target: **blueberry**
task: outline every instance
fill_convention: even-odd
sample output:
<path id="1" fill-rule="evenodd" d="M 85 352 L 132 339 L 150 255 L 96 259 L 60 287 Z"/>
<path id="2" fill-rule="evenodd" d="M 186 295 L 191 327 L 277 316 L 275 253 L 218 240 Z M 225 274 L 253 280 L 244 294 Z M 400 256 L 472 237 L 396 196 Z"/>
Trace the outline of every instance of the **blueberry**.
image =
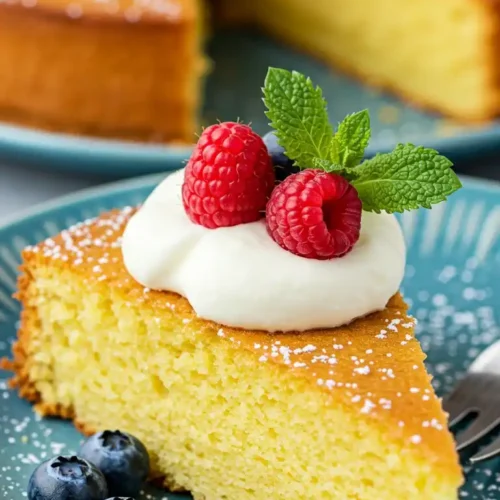
<path id="1" fill-rule="evenodd" d="M 275 132 L 269 132 L 262 138 L 272 159 L 275 170 L 276 180 L 278 181 L 282 181 L 291 174 L 301 171 L 298 167 L 293 166 L 293 161 L 286 156 L 283 147 L 279 145 Z"/>
<path id="2" fill-rule="evenodd" d="M 135 500 L 134 498 L 130 497 L 118 497 L 114 496 L 116 497 L 112 497 L 106 500 Z"/>
<path id="3" fill-rule="evenodd" d="M 74 456 L 69 457 L 57 456 L 39 465 L 30 477 L 28 488 L 28 500 L 101 500 L 108 495 L 106 481 L 103 475 L 95 466 L 84 459 Z"/>
<path id="4" fill-rule="evenodd" d="M 138 495 L 149 473 L 150 464 L 148 452 L 142 443 L 135 437 L 124 432 L 106 430 L 92 436 L 85 441 L 80 449 L 80 455 L 93 464 L 104 474 L 108 486 L 109 494 L 116 496 L 127 496 L 132 497 Z"/>

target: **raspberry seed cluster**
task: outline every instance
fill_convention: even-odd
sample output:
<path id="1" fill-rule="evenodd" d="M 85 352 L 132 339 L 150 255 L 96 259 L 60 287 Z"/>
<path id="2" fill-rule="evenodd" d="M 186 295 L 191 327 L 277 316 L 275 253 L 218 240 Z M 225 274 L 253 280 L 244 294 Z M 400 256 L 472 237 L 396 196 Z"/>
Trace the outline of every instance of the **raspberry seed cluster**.
<path id="1" fill-rule="evenodd" d="M 260 219 L 274 185 L 275 177 L 271 159 L 261 137 L 254 133 L 250 127 L 239 123 L 227 122 L 209 126 L 202 133 L 186 168 L 182 194 L 185 209 L 192 222 L 213 229 L 218 227 L 231 226 L 252 222 Z"/>
<path id="2" fill-rule="evenodd" d="M 269 234 L 282 247 L 300 256 L 317 259 L 328 259 L 342 256 L 350 251 L 359 238 L 361 225 L 362 204 L 354 187 L 345 179 L 339 175 L 318 170 L 308 169 L 288 177 L 274 189 L 266 208 L 266 223 Z"/>

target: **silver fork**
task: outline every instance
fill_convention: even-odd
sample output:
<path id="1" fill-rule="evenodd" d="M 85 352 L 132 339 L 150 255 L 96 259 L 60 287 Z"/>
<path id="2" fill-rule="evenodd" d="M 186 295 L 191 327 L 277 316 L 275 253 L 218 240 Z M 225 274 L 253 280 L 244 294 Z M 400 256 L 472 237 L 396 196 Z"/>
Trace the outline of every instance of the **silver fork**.
<path id="1" fill-rule="evenodd" d="M 468 416 L 475 415 L 475 419 L 463 432 L 459 433 L 456 439 L 457 447 L 459 451 L 475 443 L 490 432 L 500 424 L 500 341 L 497 341 L 483 352 L 472 364 L 466 376 L 443 401 L 444 410 L 449 413 L 449 423 L 450 427 L 457 424 Z M 500 436 L 469 459 L 473 463 L 492 458 L 500 453 Z"/>

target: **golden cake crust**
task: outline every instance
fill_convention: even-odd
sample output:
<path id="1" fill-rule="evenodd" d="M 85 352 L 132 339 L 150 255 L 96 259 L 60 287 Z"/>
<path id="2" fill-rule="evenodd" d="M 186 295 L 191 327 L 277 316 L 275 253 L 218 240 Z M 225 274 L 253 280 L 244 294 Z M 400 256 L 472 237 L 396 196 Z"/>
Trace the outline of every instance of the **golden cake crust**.
<path id="1" fill-rule="evenodd" d="M 149 2 L 138 0 L 81 1 L 51 0 L 0 0 L 0 116 L 2 120 L 31 127 L 68 133 L 146 141 L 178 143 L 191 143 L 196 126 L 204 62 L 201 53 L 201 37 L 196 0 L 156 0 Z"/>
<path id="2" fill-rule="evenodd" d="M 151 24 L 161 24 L 166 29 L 171 29 L 183 24 L 187 21 L 192 22 L 197 21 L 199 14 L 196 1 L 190 0 L 157 0 L 153 1 L 139 0 L 108 0 L 104 1 L 94 0 L 0 0 L 0 8 L 2 12 L 15 11 L 22 12 L 23 16 L 57 16 L 60 22 L 70 23 L 76 20 L 85 23 L 117 23 L 125 26 L 144 23 Z"/>
<path id="3" fill-rule="evenodd" d="M 21 396 L 37 403 L 37 409 L 43 414 L 74 418 L 72 409 L 44 404 L 30 376 L 30 336 L 38 321 L 36 309 L 30 306 L 27 295 L 32 273 L 37 269 L 47 266 L 76 273 L 94 289 L 112 287 L 120 292 L 130 307 L 147 308 L 161 322 L 162 311 L 173 311 L 187 323 L 191 322 L 216 342 L 224 340 L 255 354 L 256 363 L 267 363 L 276 369 L 290 371 L 308 381 L 312 390 L 327 393 L 335 404 L 359 409 L 359 417 L 369 419 L 405 448 L 431 462 L 434 468 L 449 476 L 459 478 L 461 474 L 451 436 L 447 430 L 447 422 L 439 401 L 431 389 L 423 363 L 424 355 L 413 335 L 414 320 L 406 314 L 407 307 L 400 295 L 396 294 L 389 302 L 386 309 L 340 328 L 301 332 L 272 333 L 231 328 L 198 318 L 186 299 L 174 293 L 150 290 L 138 284 L 125 269 L 121 253 L 121 234 L 134 209 L 128 208 L 105 214 L 97 219 L 84 222 L 34 247 L 27 248 L 23 254 L 23 274 L 20 279 L 18 297 L 24 305 L 18 341 L 14 347 L 14 362 L 3 363 L 15 372 L 13 383 L 19 390 Z M 94 432 L 82 422 L 75 422 L 83 432 Z"/>

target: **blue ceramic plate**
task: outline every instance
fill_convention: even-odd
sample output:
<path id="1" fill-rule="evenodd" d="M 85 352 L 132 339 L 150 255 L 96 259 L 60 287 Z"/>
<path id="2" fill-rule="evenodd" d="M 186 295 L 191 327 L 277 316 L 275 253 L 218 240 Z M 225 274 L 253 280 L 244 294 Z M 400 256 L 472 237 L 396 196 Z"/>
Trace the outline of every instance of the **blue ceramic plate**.
<path id="1" fill-rule="evenodd" d="M 261 89 L 268 66 L 275 66 L 298 70 L 312 77 L 322 88 L 329 103 L 332 123 L 340 121 L 346 114 L 365 108 L 371 111 L 374 132 L 368 155 L 390 149 L 398 142 L 411 142 L 433 147 L 455 160 L 467 155 L 477 155 L 493 149 L 500 149 L 500 124 L 496 122 L 479 126 L 461 125 L 431 114 L 421 112 L 390 96 L 375 91 L 303 54 L 296 52 L 257 33 L 248 31 L 218 33 L 208 49 L 214 62 L 214 69 L 207 81 L 202 124 L 212 123 L 219 119 L 249 121 L 260 134 L 269 130 L 261 98 Z M 93 139 L 47 133 L 0 124 L 0 161 L 30 164 L 37 167 L 63 170 L 67 172 L 84 172 L 111 175 L 117 177 L 167 171 L 176 168 L 180 161 L 189 157 L 191 148 Z"/>
<path id="2" fill-rule="evenodd" d="M 427 365 L 434 378 L 434 385 L 439 394 L 446 394 L 481 350 L 500 338 L 500 197 L 500 185 L 464 178 L 465 187 L 448 202 L 428 211 L 411 212 L 400 218 L 408 244 L 408 260 L 404 291 L 419 322 L 418 335 L 424 349 L 428 354 Z M 14 290 L 20 251 L 24 247 L 56 233 L 80 220 L 94 216 L 110 208 L 141 203 L 161 177 L 149 176 L 81 192 L 38 207 L 19 219 L 0 227 L 0 356 L 9 354 L 19 315 L 19 305 L 10 297 Z M 19 500 L 24 499 L 27 480 L 35 466 L 44 459 L 58 453 L 73 453 L 78 446 L 81 436 L 69 423 L 53 420 L 41 420 L 33 414 L 30 405 L 7 388 L 8 373 L 0 371 L 0 499 Z M 492 500 L 500 498 L 500 458 L 473 468 L 466 467 L 467 482 L 461 494 L 469 500 Z M 171 495 L 152 489 L 141 498 L 181 500 L 191 498 L 187 495 Z"/>

